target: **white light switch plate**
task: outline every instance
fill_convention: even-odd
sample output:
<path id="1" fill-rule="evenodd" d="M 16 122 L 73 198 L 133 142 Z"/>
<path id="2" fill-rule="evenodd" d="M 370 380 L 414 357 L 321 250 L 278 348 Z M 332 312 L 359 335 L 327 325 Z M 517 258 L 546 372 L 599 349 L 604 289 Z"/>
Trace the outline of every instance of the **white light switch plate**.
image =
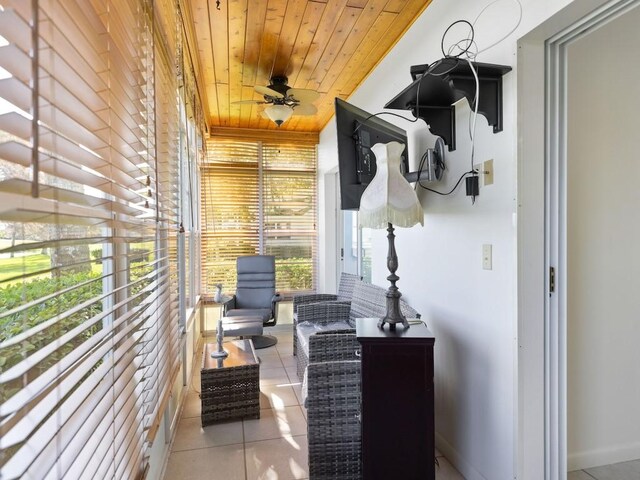
<path id="1" fill-rule="evenodd" d="M 482 263 L 483 269 L 488 270 L 492 270 L 492 245 L 490 244 L 483 244 L 482 249 Z"/>

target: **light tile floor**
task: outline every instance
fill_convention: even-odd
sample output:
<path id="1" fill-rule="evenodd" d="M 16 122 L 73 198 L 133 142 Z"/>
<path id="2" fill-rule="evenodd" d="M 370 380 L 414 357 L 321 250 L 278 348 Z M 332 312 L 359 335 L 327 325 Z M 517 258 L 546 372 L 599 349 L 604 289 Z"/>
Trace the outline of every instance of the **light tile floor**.
<path id="1" fill-rule="evenodd" d="M 568 480 L 640 480 L 640 459 L 636 460 L 597 467 L 590 468 L 577 471 L 569 472 L 568 476 Z"/>
<path id="2" fill-rule="evenodd" d="M 200 368 L 195 368 L 178 428 L 172 447 L 164 479 L 170 480 L 288 480 L 308 478 L 306 422 L 306 409 L 301 404 L 301 385 L 296 374 L 292 343 L 291 324 L 270 328 L 269 333 L 279 338 L 276 346 L 256 351 L 261 360 L 260 373 L 260 398 L 261 414 L 260 419 L 215 424 L 202 428 L 200 417 L 200 400 L 198 394 L 200 387 Z M 465 480 L 450 463 L 436 450 L 438 464 L 436 476 L 438 480 Z M 212 338 L 204 341 L 214 342 Z"/>

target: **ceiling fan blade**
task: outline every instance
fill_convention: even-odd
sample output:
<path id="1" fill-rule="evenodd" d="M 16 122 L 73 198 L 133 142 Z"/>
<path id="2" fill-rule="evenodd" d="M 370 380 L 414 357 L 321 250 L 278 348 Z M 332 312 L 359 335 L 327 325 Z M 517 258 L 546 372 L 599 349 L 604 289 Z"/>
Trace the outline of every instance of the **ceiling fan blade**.
<path id="1" fill-rule="evenodd" d="M 255 91 L 264 96 L 269 96 L 275 98 L 284 98 L 284 95 L 274 90 L 264 86 L 255 86 L 254 89 Z"/>
<path id="2" fill-rule="evenodd" d="M 243 100 L 239 101 L 235 101 L 230 103 L 234 105 L 243 104 L 262 104 L 266 103 L 266 102 L 258 100 Z"/>
<path id="3" fill-rule="evenodd" d="M 309 89 L 304 89 L 292 88 L 287 91 L 287 96 L 292 96 L 296 100 L 302 103 L 311 103 L 320 97 L 319 93 L 313 90 Z"/>
<path id="4" fill-rule="evenodd" d="M 317 109 L 314 105 L 309 103 L 304 103 L 306 104 L 301 104 L 293 108 L 293 115 L 303 115 L 301 116 L 310 115 L 314 115 L 316 114 L 318 110 Z"/>

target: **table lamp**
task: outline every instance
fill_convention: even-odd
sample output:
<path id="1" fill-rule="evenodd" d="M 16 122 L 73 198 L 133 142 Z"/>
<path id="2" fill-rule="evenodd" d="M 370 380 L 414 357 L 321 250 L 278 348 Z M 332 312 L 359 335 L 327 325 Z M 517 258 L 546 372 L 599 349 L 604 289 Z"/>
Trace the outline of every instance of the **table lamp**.
<path id="1" fill-rule="evenodd" d="M 377 170 L 373 179 L 362 194 L 359 211 L 359 223 L 360 227 L 379 229 L 387 228 L 388 245 L 387 266 L 391 274 L 387 278 L 391 284 L 386 294 L 387 302 L 387 308 L 386 315 L 378 321 L 378 327 L 382 329 L 387 322 L 390 330 L 395 330 L 398 323 L 402 324 L 405 328 L 409 328 L 408 321 L 401 311 L 400 305 L 401 294 L 395 283 L 400 279 L 395 273 L 398 267 L 398 260 L 394 243 L 394 226 L 405 227 L 411 227 L 418 223 L 424 225 L 424 213 L 415 191 L 400 172 L 401 155 L 405 147 L 401 142 L 390 142 L 386 144 L 379 143 L 373 146 L 372 150 L 376 158 Z"/>

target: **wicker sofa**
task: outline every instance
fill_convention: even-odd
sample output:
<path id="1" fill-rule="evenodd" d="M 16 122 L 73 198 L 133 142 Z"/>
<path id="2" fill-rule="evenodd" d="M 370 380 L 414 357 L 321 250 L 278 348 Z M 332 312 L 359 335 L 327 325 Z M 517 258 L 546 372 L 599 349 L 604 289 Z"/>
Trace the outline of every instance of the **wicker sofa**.
<path id="1" fill-rule="evenodd" d="M 300 304 L 297 308 L 297 316 L 294 331 L 295 353 L 297 357 L 297 375 L 302 380 L 306 367 L 310 362 L 325 361 L 324 359 L 335 357 L 334 347 L 318 340 L 314 334 L 327 331 L 340 332 L 354 332 L 356 318 L 382 318 L 386 312 L 386 290 L 378 286 L 357 279 L 354 284 L 351 302 L 327 302 Z M 420 318 L 420 316 L 414 309 L 401 299 L 401 310 L 407 318 Z M 330 349 L 326 353 L 322 350 L 325 345 Z"/>
<path id="2" fill-rule="evenodd" d="M 360 406 L 361 402 L 359 346 L 354 327 L 356 318 L 381 318 L 386 312 L 386 290 L 371 284 L 356 280 L 350 304 L 337 302 L 311 303 L 299 306 L 297 330 L 298 353 L 297 372 L 299 377 L 305 380 L 309 453 L 308 457 L 310 480 L 358 480 L 362 478 L 361 465 L 361 443 Z M 401 300 L 401 311 L 409 318 L 420 318 L 419 314 L 405 302 Z"/>

